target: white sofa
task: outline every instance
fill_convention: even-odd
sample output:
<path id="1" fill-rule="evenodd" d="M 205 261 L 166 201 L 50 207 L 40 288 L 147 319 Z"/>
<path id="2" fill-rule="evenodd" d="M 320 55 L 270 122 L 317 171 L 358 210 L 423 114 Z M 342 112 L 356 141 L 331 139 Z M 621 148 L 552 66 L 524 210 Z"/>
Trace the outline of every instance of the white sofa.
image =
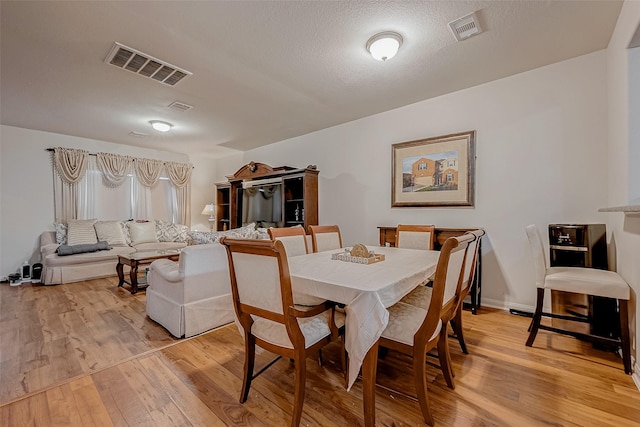
<path id="1" fill-rule="evenodd" d="M 217 242 L 186 247 L 181 251 L 179 261 L 175 262 L 165 259 L 156 260 L 150 266 L 148 281 L 149 286 L 146 290 L 146 310 L 149 317 L 163 326 L 175 337 L 190 337 L 233 321 L 235 316 L 232 300 L 227 254 L 225 248 Z"/>
<path id="2" fill-rule="evenodd" d="M 116 275 L 116 267 L 119 255 L 129 254 L 135 252 L 142 252 L 184 248 L 187 244 L 186 226 L 165 223 L 161 221 L 155 221 L 157 235 L 155 241 L 135 243 L 123 232 L 121 244 L 111 244 L 111 249 L 63 256 L 58 255 L 57 251 L 61 243 L 66 244 L 66 236 L 56 236 L 56 231 L 45 231 L 40 236 L 40 253 L 43 266 L 41 282 L 46 285 L 63 284 L 112 276 Z M 178 236 L 175 229 L 183 229 L 183 235 Z M 123 220 L 122 224 L 130 223 Z"/>

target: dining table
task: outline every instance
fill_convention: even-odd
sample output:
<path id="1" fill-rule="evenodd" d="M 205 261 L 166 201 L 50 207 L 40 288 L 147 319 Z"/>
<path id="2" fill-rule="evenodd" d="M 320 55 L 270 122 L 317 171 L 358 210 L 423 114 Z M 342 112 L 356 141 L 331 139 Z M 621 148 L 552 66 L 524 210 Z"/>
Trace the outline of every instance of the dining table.
<path id="1" fill-rule="evenodd" d="M 363 395 L 365 425 L 372 427 L 375 423 L 375 389 L 378 340 L 388 323 L 389 315 L 387 308 L 396 303 L 416 287 L 424 283 L 435 271 L 440 251 L 422 250 L 389 247 L 367 246 L 368 250 L 378 255 L 384 255 L 384 260 L 369 264 L 364 264 L 336 259 L 332 259 L 334 254 L 345 254 L 345 249 L 338 249 L 296 256 L 287 258 L 295 302 L 296 295 L 317 297 L 345 305 L 345 348 L 349 358 L 347 389 L 350 390 L 362 367 Z"/>

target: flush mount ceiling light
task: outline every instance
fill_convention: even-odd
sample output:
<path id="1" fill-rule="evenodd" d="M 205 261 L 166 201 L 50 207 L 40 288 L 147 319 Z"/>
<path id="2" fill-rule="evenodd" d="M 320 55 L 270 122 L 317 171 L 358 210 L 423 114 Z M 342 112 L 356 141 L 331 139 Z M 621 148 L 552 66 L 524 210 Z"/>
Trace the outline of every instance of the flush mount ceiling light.
<path id="1" fill-rule="evenodd" d="M 168 132 L 173 126 L 173 125 L 167 122 L 157 120 L 153 120 L 149 122 L 153 128 L 157 131 L 162 132 Z"/>
<path id="2" fill-rule="evenodd" d="M 395 56 L 399 48 L 402 44 L 403 40 L 401 35 L 395 32 L 389 32 L 383 32 L 375 35 L 367 41 L 366 48 L 374 58 L 380 61 L 385 61 Z"/>

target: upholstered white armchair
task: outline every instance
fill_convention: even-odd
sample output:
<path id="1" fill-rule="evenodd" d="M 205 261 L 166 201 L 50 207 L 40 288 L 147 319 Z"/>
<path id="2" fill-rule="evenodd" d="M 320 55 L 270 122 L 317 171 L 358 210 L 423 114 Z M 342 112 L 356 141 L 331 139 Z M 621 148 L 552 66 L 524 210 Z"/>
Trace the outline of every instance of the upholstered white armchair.
<path id="1" fill-rule="evenodd" d="M 149 286 L 146 291 L 146 310 L 149 317 L 163 326 L 175 337 L 190 337 L 233 321 L 234 316 L 227 255 L 224 247 L 218 243 L 189 246 L 181 251 L 179 263 L 164 259 L 155 260 L 150 266 L 148 280 Z"/>

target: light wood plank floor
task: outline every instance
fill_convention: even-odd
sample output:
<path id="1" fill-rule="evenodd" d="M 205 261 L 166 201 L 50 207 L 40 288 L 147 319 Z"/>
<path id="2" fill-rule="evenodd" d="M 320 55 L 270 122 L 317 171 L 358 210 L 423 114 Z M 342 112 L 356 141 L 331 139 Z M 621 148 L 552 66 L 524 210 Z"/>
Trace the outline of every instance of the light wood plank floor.
<path id="1" fill-rule="evenodd" d="M 116 286 L 116 279 L 111 278 L 52 287 L 0 285 L 0 426 L 138 425 L 161 426 L 187 425 L 288 426 L 292 410 L 293 366 L 287 359 L 278 361 L 254 381 L 246 404 L 238 404 L 243 362 L 242 340 L 233 324 L 188 340 L 176 340 L 144 315 L 145 292 L 134 296 Z M 528 320 L 499 310 L 481 309 L 476 317 L 465 311 L 463 321 L 470 355 L 463 355 L 455 341 L 451 341 L 452 359 L 456 375 L 456 390 L 448 389 L 437 367 L 429 369 L 429 395 L 437 426 L 636 426 L 640 424 L 640 394 L 630 377 L 624 374 L 620 359 L 612 353 L 600 351 L 581 341 L 541 331 L 533 348 L 525 348 Z M 349 393 L 344 389 L 337 344 L 331 344 L 323 353 L 324 364 L 321 368 L 314 357 L 307 360 L 307 386 L 302 422 L 303 426 L 363 426 L 361 382 L 357 382 Z M 376 401 L 378 426 L 414 426 L 424 424 L 417 404 L 409 395 L 415 395 L 411 379 L 410 359 L 392 351 L 379 363 Z M 265 351 L 258 356 L 257 370 L 274 358 Z M 407 394 L 389 391 L 391 387 Z"/>

